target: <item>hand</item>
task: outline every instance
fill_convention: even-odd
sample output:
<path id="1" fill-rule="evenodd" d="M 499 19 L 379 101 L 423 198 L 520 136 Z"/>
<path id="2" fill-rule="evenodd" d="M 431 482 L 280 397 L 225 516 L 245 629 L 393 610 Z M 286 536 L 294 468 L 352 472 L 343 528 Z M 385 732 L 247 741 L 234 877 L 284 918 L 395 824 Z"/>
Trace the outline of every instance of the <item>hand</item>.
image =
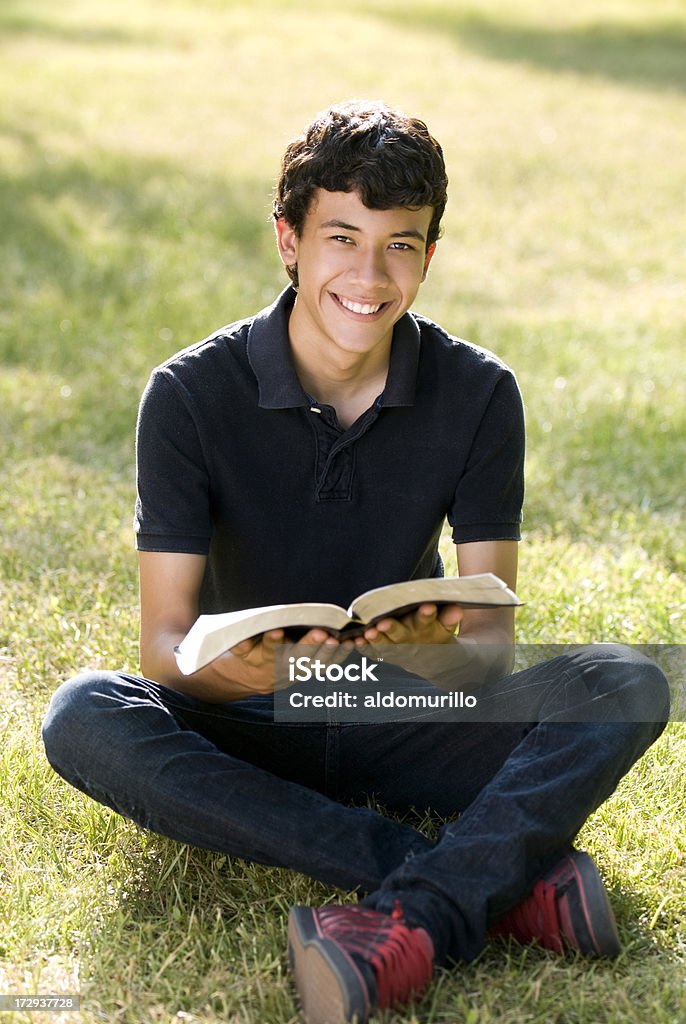
<path id="1" fill-rule="evenodd" d="M 284 629 L 276 629 L 244 640 L 212 663 L 212 671 L 225 680 L 231 692 L 226 699 L 238 699 L 256 694 L 267 694 L 288 684 L 286 680 L 277 678 L 279 650 L 285 640 Z M 308 657 L 329 661 L 339 656 L 341 646 L 336 638 L 320 628 L 315 628 L 307 632 L 297 643 L 308 646 Z"/>
<path id="2" fill-rule="evenodd" d="M 408 672 L 448 689 L 480 687 L 488 681 L 505 676 L 512 670 L 513 645 L 508 634 L 488 620 L 480 631 L 474 630 L 455 636 L 455 629 L 465 618 L 464 609 L 456 605 L 447 605 L 440 608 L 432 604 L 424 604 L 400 619 L 385 619 L 368 628 L 356 641 L 357 647 L 370 646 L 372 656 L 402 668 Z"/>
<path id="3" fill-rule="evenodd" d="M 400 618 L 384 618 L 365 630 L 363 635 L 355 640 L 358 648 L 371 648 L 371 656 L 400 667 L 412 674 L 428 680 L 438 680 L 446 671 L 451 669 L 457 653 L 455 649 L 458 644 L 455 631 L 463 616 L 463 609 L 457 605 L 438 606 L 432 603 L 425 603 Z"/>
<path id="4" fill-rule="evenodd" d="M 420 605 L 410 613 L 398 619 L 390 618 L 383 619 L 367 629 L 358 641 L 359 646 L 366 643 L 378 646 L 385 644 L 439 644 L 452 643 L 455 638 L 455 630 L 463 618 L 464 612 L 460 606 L 452 604 L 439 607 L 434 604 L 426 603 Z"/>

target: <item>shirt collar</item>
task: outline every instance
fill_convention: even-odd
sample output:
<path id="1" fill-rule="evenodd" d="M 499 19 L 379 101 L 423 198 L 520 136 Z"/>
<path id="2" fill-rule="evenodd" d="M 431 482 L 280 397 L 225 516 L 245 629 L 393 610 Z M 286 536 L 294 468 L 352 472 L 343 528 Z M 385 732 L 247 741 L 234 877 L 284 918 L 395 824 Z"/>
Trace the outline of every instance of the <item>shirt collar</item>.
<path id="1" fill-rule="evenodd" d="M 249 329 L 247 344 L 248 359 L 258 382 L 258 407 L 269 409 L 309 406 L 310 400 L 304 391 L 297 376 L 291 354 L 288 336 L 288 320 L 296 295 L 295 290 L 289 285 L 272 305 L 255 316 Z M 383 396 L 383 406 L 412 406 L 414 401 L 420 344 L 420 330 L 411 313 L 406 313 L 395 326 L 388 374 Z"/>

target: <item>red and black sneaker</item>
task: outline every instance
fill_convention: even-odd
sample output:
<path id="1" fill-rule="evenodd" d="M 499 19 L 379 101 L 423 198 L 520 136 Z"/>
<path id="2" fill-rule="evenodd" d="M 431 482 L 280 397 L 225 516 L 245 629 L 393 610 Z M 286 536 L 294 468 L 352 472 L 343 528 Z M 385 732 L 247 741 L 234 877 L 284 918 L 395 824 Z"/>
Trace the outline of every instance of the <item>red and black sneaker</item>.
<path id="1" fill-rule="evenodd" d="M 488 934 L 510 936 L 524 944 L 536 942 L 543 947 L 561 953 L 568 947 L 590 957 L 616 957 L 621 949 L 614 916 L 605 888 L 592 858 L 585 852 L 573 851 L 558 862 L 534 887 L 529 896 L 497 922 Z"/>
<path id="2" fill-rule="evenodd" d="M 288 932 L 290 964 L 307 1024 L 342 1024 L 347 1021 L 363 1024 L 374 1010 L 404 1003 L 421 994 L 429 983 L 433 972 L 433 943 L 425 929 L 409 927 L 405 922 L 399 904 L 391 915 L 354 905 L 317 908 L 297 906 L 290 911 Z"/>

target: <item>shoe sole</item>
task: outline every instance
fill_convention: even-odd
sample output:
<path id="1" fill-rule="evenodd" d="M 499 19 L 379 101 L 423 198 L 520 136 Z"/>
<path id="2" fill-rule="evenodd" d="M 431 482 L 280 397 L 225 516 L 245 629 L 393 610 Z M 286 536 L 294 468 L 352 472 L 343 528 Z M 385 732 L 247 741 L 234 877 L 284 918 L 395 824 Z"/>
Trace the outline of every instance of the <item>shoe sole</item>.
<path id="1" fill-rule="evenodd" d="M 572 882 L 557 903 L 562 932 L 568 944 L 578 949 L 585 955 L 605 958 L 616 957 L 622 950 L 614 916 L 605 887 L 592 858 L 586 853 L 577 851 L 568 858 L 565 872 L 569 872 Z"/>
<path id="2" fill-rule="evenodd" d="M 288 926 L 288 944 L 289 958 L 305 1019 L 310 1024 L 365 1024 L 371 1010 L 367 988 L 362 975 L 352 959 L 334 941 L 324 938 L 318 927 L 315 914 L 310 907 L 295 907 L 290 910 Z"/>

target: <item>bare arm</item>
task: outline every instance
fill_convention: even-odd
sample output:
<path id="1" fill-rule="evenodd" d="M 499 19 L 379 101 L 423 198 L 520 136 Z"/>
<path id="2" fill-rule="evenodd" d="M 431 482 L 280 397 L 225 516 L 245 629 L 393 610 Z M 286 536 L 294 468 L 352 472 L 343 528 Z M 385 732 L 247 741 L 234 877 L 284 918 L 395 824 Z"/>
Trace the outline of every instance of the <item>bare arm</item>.
<path id="1" fill-rule="evenodd" d="M 469 648 L 475 644 L 483 645 L 481 657 L 490 668 L 487 674 L 506 675 L 513 665 L 514 608 L 463 609 L 456 605 L 438 606 L 427 603 L 401 619 L 383 619 L 368 629 L 357 644 L 369 643 L 389 660 L 397 662 L 412 671 L 417 665 L 416 658 L 421 658 L 424 675 L 432 677 L 429 661 L 435 662 L 435 678 L 440 678 L 446 658 L 448 665 L 456 665 L 457 652 L 446 647 L 444 660 L 441 644 L 462 647 L 464 655 L 468 656 Z M 500 577 L 512 590 L 516 589 L 518 552 L 517 541 L 495 541 L 491 542 L 475 542 L 456 546 L 460 576 L 491 572 Z M 432 645 L 431 653 L 422 654 L 420 648 L 414 645 Z M 398 645 L 396 654 L 389 645 Z M 459 635 L 454 634 L 459 625 Z"/>
<path id="2" fill-rule="evenodd" d="M 457 545 L 458 568 L 460 575 L 470 575 L 485 572 L 492 572 L 503 580 L 511 590 L 516 591 L 518 562 L 518 545 L 516 541 L 488 541 Z M 471 638 L 479 642 L 499 644 L 510 644 L 514 643 L 515 627 L 515 609 L 511 607 L 490 609 L 464 609 L 459 635 L 461 639 Z"/>
<path id="3" fill-rule="evenodd" d="M 223 702 L 244 698 L 256 693 L 270 693 L 274 690 L 276 648 L 283 638 L 283 631 L 276 630 L 243 642 L 192 676 L 183 676 L 178 669 L 174 656 L 174 648 L 183 639 L 198 615 L 200 590 L 206 565 L 206 556 L 178 553 L 154 552 L 139 552 L 140 604 L 140 663 L 144 675 L 170 688 L 208 702 Z M 312 630 L 300 642 L 330 646 L 337 643 L 324 630 Z"/>
<path id="4" fill-rule="evenodd" d="M 431 604 L 424 604 L 403 619 L 385 619 L 365 631 L 364 639 L 369 642 L 385 639 L 394 643 L 443 643 L 449 641 L 459 623 L 459 638 L 496 644 L 511 644 L 514 639 L 514 608 L 462 609 L 455 605 L 449 605 L 439 608 Z M 500 577 L 512 590 L 516 590 L 518 554 L 517 541 L 494 541 L 490 542 L 474 542 L 457 546 L 458 569 L 461 576 L 490 572 Z"/>

